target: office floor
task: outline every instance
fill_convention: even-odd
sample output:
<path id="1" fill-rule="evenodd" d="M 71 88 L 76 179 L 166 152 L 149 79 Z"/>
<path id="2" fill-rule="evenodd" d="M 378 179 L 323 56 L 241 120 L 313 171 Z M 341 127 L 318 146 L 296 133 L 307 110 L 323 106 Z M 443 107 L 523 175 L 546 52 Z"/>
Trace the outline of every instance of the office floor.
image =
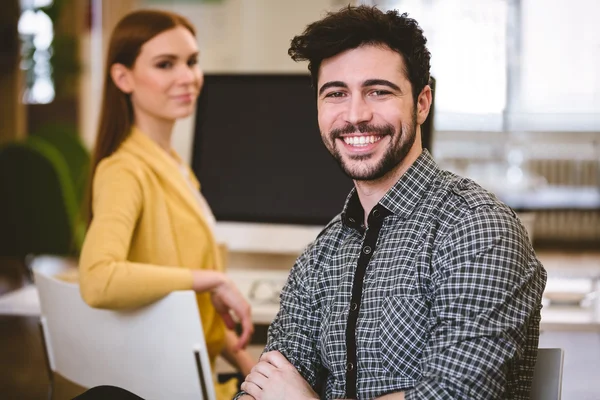
<path id="1" fill-rule="evenodd" d="M 8 399 L 37 400 L 47 398 L 50 382 L 45 365 L 44 353 L 38 326 L 38 318 L 30 317 L 0 316 L 0 397 Z M 7 259 L 0 259 L 0 295 L 20 287 L 25 281 L 23 270 L 19 264 Z M 80 393 L 82 389 L 58 378 L 56 398 L 69 399 Z"/>
<path id="2" fill-rule="evenodd" d="M 4 399 L 35 400 L 47 398 L 49 383 L 37 318 L 31 317 L 0 316 L 0 398 Z M 563 400 L 600 400 L 600 332 L 564 331 L 546 331 L 542 332 L 540 339 L 540 347 L 562 347 L 565 351 L 565 360 L 563 380 Z M 17 264 L 0 259 L 0 295 L 21 286 L 24 281 L 22 270 Z M 55 384 L 55 400 L 70 399 L 83 391 L 83 389 L 59 377 Z M 565 260 L 579 260 L 592 258 L 600 270 L 600 254 L 592 255 L 570 257 L 563 254 Z M 252 352 L 257 355 L 261 352 L 261 346 L 252 346 Z M 561 272 L 568 275 L 567 268 Z M 555 268 L 550 266 L 549 272 Z M 542 255 L 540 259 L 548 258 Z"/>

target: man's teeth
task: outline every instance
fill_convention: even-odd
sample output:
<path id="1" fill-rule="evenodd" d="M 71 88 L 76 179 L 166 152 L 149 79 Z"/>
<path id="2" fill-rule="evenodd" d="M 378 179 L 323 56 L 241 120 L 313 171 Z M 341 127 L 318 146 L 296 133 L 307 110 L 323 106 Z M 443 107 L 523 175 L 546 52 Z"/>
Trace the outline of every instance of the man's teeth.
<path id="1" fill-rule="evenodd" d="M 352 137 L 344 137 L 343 139 L 346 144 L 354 146 L 366 146 L 370 144 L 374 143 L 380 140 L 382 136 L 356 136 Z"/>

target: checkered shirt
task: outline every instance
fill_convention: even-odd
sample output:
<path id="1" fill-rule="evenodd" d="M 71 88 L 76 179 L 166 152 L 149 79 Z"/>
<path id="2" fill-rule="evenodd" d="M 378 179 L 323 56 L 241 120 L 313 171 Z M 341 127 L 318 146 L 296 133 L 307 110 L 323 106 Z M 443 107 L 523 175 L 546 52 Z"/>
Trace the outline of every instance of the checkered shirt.
<path id="1" fill-rule="evenodd" d="M 325 399 L 353 398 L 372 399 L 386 394 L 404 391 L 406 400 L 447 399 L 528 399 L 537 353 L 542 292 L 546 282 L 546 272 L 536 257 L 524 228 L 513 211 L 475 183 L 438 168 L 426 150 L 371 211 L 368 218 L 368 228 L 364 228 L 364 212 L 354 189 L 349 195 L 342 213 L 332 220 L 296 261 L 281 295 L 280 310 L 270 327 L 265 351 L 278 350 L 290 361 L 313 388 Z"/>

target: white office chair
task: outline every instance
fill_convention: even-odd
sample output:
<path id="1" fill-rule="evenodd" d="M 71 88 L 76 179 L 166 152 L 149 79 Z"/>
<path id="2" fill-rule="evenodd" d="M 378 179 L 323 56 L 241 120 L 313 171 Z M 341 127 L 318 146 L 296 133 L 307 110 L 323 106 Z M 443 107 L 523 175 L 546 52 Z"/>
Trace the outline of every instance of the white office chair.
<path id="1" fill-rule="evenodd" d="M 532 385 L 531 400 L 560 400 L 562 391 L 562 382 L 564 355 L 563 349 L 557 348 L 539 348 Z"/>
<path id="2" fill-rule="evenodd" d="M 130 391 L 145 399 L 189 399 L 216 400 L 211 369 L 194 292 L 190 291 L 174 292 L 158 302 L 139 309 L 128 311 L 110 311 L 91 308 L 82 300 L 78 285 L 57 279 L 55 275 L 65 272 L 69 267 L 62 259 L 53 257 L 41 257 L 34 260 L 32 267 L 41 305 L 41 327 L 46 350 L 51 381 L 50 396 L 52 396 L 52 376 L 54 372 L 85 388 L 107 385 L 116 386 Z"/>

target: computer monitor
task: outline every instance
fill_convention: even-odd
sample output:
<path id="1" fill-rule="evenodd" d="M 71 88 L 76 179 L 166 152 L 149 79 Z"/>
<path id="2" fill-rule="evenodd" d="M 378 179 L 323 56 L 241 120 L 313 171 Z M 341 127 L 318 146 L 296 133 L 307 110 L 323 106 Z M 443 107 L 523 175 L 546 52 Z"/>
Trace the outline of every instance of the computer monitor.
<path id="1" fill-rule="evenodd" d="M 192 167 L 202 184 L 202 190 L 218 221 L 258 222 L 310 225 L 324 225 L 342 210 L 344 201 L 352 186 L 352 181 L 344 175 L 322 143 L 317 122 L 316 98 L 308 74 L 217 74 L 205 76 L 205 83 L 198 102 L 192 160 Z"/>
<path id="2" fill-rule="evenodd" d="M 317 122 L 316 96 L 308 74 L 207 74 L 202 92 L 198 101 L 192 159 L 192 167 L 201 182 L 202 190 L 218 221 L 254 222 L 309 225 L 324 225 L 340 212 L 353 183 L 343 172 L 322 143 Z M 431 147 L 432 114 L 423 126 L 423 136 L 427 147 Z"/>

